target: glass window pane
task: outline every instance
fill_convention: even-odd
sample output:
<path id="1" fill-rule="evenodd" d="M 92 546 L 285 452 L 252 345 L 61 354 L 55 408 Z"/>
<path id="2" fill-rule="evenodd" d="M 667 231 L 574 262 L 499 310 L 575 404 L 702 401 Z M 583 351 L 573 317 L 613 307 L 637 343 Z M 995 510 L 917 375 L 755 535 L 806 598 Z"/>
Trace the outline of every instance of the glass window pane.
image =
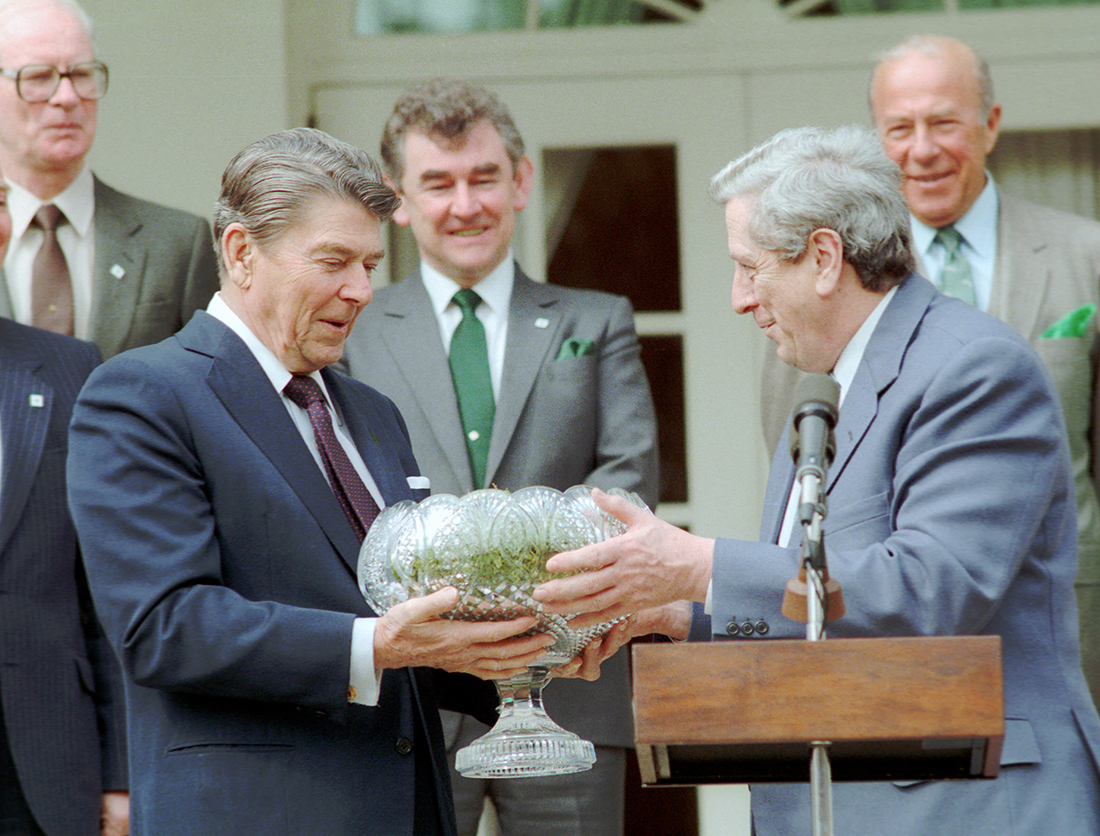
<path id="1" fill-rule="evenodd" d="M 653 394 L 659 431 L 660 478 L 660 502 L 686 502 L 688 498 L 687 483 L 685 403 L 683 364 L 683 339 L 677 335 L 643 336 L 639 337 L 642 347 L 642 360 L 647 372 Z"/>
<path id="2" fill-rule="evenodd" d="M 568 286 L 604 290 L 629 297 L 637 311 L 679 311 L 681 306 L 675 147 L 670 145 L 579 149 L 549 149 L 543 154 L 549 224 L 547 233 L 548 281 Z"/>

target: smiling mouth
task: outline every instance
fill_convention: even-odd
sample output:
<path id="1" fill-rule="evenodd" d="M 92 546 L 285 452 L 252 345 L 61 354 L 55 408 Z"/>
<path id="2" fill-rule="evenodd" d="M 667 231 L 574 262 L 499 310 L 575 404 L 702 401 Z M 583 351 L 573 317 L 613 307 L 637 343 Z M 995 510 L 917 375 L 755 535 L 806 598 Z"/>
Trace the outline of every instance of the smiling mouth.
<path id="1" fill-rule="evenodd" d="M 487 231 L 488 227 L 477 227 L 479 228 L 455 230 L 450 233 L 452 236 L 459 237 L 475 237 L 482 234 Z"/>

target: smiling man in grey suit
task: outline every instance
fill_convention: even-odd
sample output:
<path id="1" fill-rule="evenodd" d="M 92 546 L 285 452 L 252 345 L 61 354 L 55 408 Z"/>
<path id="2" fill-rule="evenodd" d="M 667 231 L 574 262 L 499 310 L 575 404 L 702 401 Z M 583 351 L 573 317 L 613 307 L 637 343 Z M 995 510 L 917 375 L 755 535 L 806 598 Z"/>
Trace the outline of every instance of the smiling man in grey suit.
<path id="1" fill-rule="evenodd" d="M 107 91 L 108 69 L 95 57 L 90 20 L 75 0 L 0 0 L 0 164 L 8 181 L 14 235 L 4 265 L 5 282 L 0 282 L 0 315 L 93 341 L 105 357 L 170 336 L 207 304 L 218 286 L 209 225 L 202 218 L 120 193 L 94 177 L 85 162 L 96 132 L 98 101 Z M 50 251 L 48 234 L 35 216 L 52 205 L 59 210 L 56 239 L 69 281 L 55 269 L 44 273 L 57 283 L 38 284 L 35 263 Z"/>
<path id="2" fill-rule="evenodd" d="M 1096 493 L 1100 467 L 1095 447 L 1100 436 L 1100 223 L 1021 200 L 999 190 L 985 167 L 997 139 L 1002 109 L 995 100 L 988 65 L 968 46 L 950 38 L 922 35 L 909 38 L 884 53 L 874 72 L 870 92 L 871 111 L 885 151 L 903 170 L 903 193 L 911 213 L 912 243 L 919 270 L 952 296 L 956 295 L 1013 326 L 1036 348 L 1053 377 L 1061 397 L 1074 469 L 1077 506 L 1079 569 L 1075 587 L 1080 613 L 1082 662 L 1094 701 L 1100 702 L 1100 504 Z M 792 405 L 793 375 L 773 356 L 767 356 L 764 365 L 763 400 L 765 430 L 773 449 Z M 949 256 L 944 236 L 957 231 L 959 256 Z M 958 289 L 951 277 L 962 277 Z"/>
<path id="3" fill-rule="evenodd" d="M 398 101 L 382 138 L 382 155 L 402 201 L 394 219 L 414 232 L 422 261 L 418 274 L 379 292 L 345 347 L 349 372 L 393 398 L 407 421 L 416 457 L 436 492 L 460 494 L 492 485 L 511 491 L 537 484 L 562 489 L 581 483 L 634 490 L 652 507 L 657 501 L 657 450 L 654 412 L 629 302 L 619 296 L 535 283 L 514 262 L 510 246 L 518 212 L 526 206 L 534 171 L 510 113 L 494 94 L 475 84 L 437 79 L 415 87 Z M 459 832 L 470 836 L 476 831 L 485 793 L 493 798 L 504 834 L 621 834 L 625 759 L 633 740 L 625 653 L 606 664 L 599 682 L 558 681 L 544 695 L 549 712 L 563 726 L 595 743 L 598 759 L 593 773 L 518 781 L 480 781 L 454 776 Z M 477 290 L 473 302 L 483 345 L 480 364 L 487 409 L 474 420 L 460 404 L 465 390 L 452 373 L 463 315 L 455 297 L 460 290 Z M 454 752 L 487 729 L 473 720 L 444 718 L 456 737 L 449 741 L 453 766 Z"/>

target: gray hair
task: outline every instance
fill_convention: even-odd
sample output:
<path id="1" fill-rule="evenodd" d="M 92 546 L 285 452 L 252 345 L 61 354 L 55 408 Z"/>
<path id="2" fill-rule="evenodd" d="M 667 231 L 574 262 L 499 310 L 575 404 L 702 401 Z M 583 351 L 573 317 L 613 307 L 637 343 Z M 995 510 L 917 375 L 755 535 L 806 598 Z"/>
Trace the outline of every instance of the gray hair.
<path id="1" fill-rule="evenodd" d="M 220 257 L 220 241 L 227 227 L 238 222 L 262 245 L 273 242 L 298 221 L 307 204 L 316 197 L 328 197 L 360 204 L 380 221 L 389 220 L 399 203 L 396 193 L 384 182 L 379 166 L 370 155 L 319 130 L 308 128 L 296 128 L 276 133 L 252 143 L 236 154 L 223 173 L 221 193 L 215 204 L 213 222 L 215 248 Z"/>
<path id="2" fill-rule="evenodd" d="M 411 131 L 420 131 L 434 140 L 456 143 L 465 138 L 474 126 L 483 121 L 488 122 L 499 134 L 514 168 L 524 155 L 524 142 L 506 106 L 493 92 L 473 82 L 447 78 L 435 78 L 420 83 L 406 91 L 398 100 L 391 115 L 385 125 L 381 141 L 381 156 L 390 176 L 399 184 L 404 172 L 404 144 L 406 135 Z"/>
<path id="3" fill-rule="evenodd" d="M 23 5 L 37 7 L 52 7 L 67 11 L 73 16 L 85 31 L 94 48 L 95 34 L 94 24 L 90 16 L 77 0 L 28 0 L 0 0 L 0 24 L 6 10 L 17 5 Z"/>
<path id="4" fill-rule="evenodd" d="M 929 57 L 936 58 L 942 57 L 949 45 L 956 45 L 964 49 L 972 59 L 974 75 L 978 90 L 980 112 L 983 119 L 988 119 L 995 102 L 993 82 L 989 66 L 986 60 L 970 46 L 954 39 L 945 36 L 926 34 L 918 34 L 906 38 L 876 57 L 875 72 L 883 65 L 916 53 Z"/>
<path id="5" fill-rule="evenodd" d="M 910 248 L 910 216 L 901 191 L 901 174 L 897 166 L 887 158 L 873 132 L 855 127 L 827 129 L 807 127 L 782 131 L 731 163 L 711 179 L 710 195 L 721 204 L 739 197 L 754 197 L 747 230 L 757 245 L 777 252 L 786 260 L 797 261 L 805 254 L 810 234 L 821 228 L 835 230 L 843 244 L 844 260 L 855 270 L 865 288 L 878 293 L 903 282 L 915 268 Z"/>

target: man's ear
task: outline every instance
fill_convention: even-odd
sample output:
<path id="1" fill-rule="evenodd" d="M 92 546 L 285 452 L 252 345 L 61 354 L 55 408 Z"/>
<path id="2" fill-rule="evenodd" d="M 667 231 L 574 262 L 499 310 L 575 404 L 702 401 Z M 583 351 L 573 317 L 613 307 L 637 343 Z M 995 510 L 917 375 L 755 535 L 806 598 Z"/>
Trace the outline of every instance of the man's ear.
<path id="1" fill-rule="evenodd" d="M 533 188 L 534 172 L 533 165 L 525 154 L 515 165 L 514 178 L 516 189 L 516 195 L 514 203 L 514 210 L 518 212 L 525 208 Z"/>
<path id="2" fill-rule="evenodd" d="M 256 243 L 246 229 L 239 223 L 232 223 L 225 228 L 220 243 L 222 260 L 228 281 L 241 288 L 246 288 L 251 284 L 253 263 L 255 255 Z"/>
<path id="3" fill-rule="evenodd" d="M 384 183 L 391 188 L 399 198 L 400 202 L 392 217 L 393 222 L 403 227 L 408 227 L 410 224 L 410 219 L 406 207 L 406 199 L 397 182 L 388 174 L 383 174 Z"/>
<path id="4" fill-rule="evenodd" d="M 832 229 L 820 228 L 811 233 L 808 240 L 808 250 L 805 257 L 813 259 L 813 265 L 815 273 L 815 289 L 820 298 L 827 298 L 836 292 L 839 285 L 843 264 L 843 243 L 838 233 Z"/>

